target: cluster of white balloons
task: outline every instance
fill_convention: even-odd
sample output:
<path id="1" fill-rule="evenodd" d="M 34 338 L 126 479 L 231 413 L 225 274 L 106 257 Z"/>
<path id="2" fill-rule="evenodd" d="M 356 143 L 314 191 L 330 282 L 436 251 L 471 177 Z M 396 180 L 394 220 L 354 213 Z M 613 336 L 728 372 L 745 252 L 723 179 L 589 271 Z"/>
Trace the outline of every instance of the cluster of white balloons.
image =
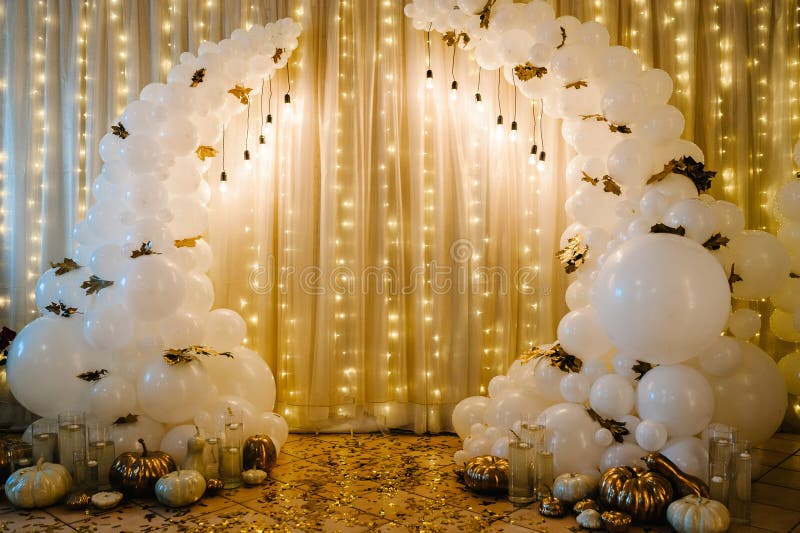
<path id="1" fill-rule="evenodd" d="M 139 415 L 136 422 L 113 426 L 118 452 L 136 449 L 139 437 L 181 458 L 195 425 L 213 432 L 229 411 L 242 413 L 246 434 L 267 433 L 280 448 L 289 433 L 285 419 L 272 412 L 277 394 L 271 369 L 258 354 L 242 346 L 247 324 L 237 312 L 221 308 L 212 310 L 215 289 L 206 273 L 212 265 L 211 247 L 200 237 L 207 229 L 211 190 L 203 175 L 210 165 L 194 152 L 201 146 L 218 147 L 224 123 L 247 109 L 229 90 L 238 85 L 252 89 L 251 97 L 260 93 L 262 81 L 287 64 L 301 30 L 301 26 L 289 18 L 234 31 L 229 40 L 201 43 L 197 56 L 185 52 L 167 76 L 167 83 L 151 83 L 141 91 L 140 99 L 131 102 L 99 145 L 104 167 L 93 183 L 95 202 L 75 228 L 74 264 L 59 272 L 55 267 L 42 274 L 35 289 L 36 304 L 44 315 L 27 325 L 17 337 L 8 354 L 8 381 L 14 396 L 30 411 L 50 418 L 67 411 L 84 411 L 106 424 L 131 413 Z M 232 352 L 233 357 L 198 357 L 194 361 L 169 366 L 163 357 L 165 349 L 180 349 L 204 345 L 218 352 Z M 79 373 L 107 370 L 101 380 L 91 383 L 78 378 Z M 100 290 L 92 294 L 82 285 L 94 278 Z M 58 315 L 45 309 L 53 303 L 64 304 Z M 180 240 L 188 241 L 189 246 L 176 246 Z"/>
<path id="2" fill-rule="evenodd" d="M 637 55 L 623 46 L 609 46 L 609 34 L 602 25 L 566 16 L 555 18 L 552 6 L 541 0 L 524 4 L 503 0 L 416 0 L 404 9 L 417 29 L 468 33 L 470 40 L 461 47 L 471 50 L 481 69 L 501 69 L 510 82 L 518 65 L 537 67 L 542 76 L 512 81 L 527 98 L 543 99 L 545 114 L 562 120 L 562 136 L 577 152 L 565 172 L 569 195 L 565 208 L 573 222 L 561 236 L 562 249 L 579 241 L 589 249 L 565 293 L 569 311 L 558 324 L 559 347 L 583 361 L 580 372 L 563 371 L 543 357 L 524 364 L 517 360 L 506 374 L 491 379 L 488 397 L 470 397 L 456 405 L 452 421 L 465 446 L 454 455 L 457 464 L 484 453 L 507 457 L 508 431 L 524 420 L 545 422 L 557 472 L 597 473 L 611 466 L 636 463 L 648 451 L 661 451 L 689 473 L 705 477 L 706 448 L 700 437 L 711 421 L 736 426 L 743 437 L 757 442 L 770 436 L 781 423 L 787 403 L 786 387 L 774 360 L 748 341 L 760 329 L 759 315 L 744 308 L 731 314 L 731 297 L 744 300 L 774 298 L 781 327 L 794 329 L 800 293 L 800 280 L 790 279 L 790 266 L 800 260 L 800 180 L 787 185 L 779 194 L 778 207 L 785 219 L 780 240 L 766 232 L 745 230 L 744 214 L 736 205 L 709 196 L 702 172 L 703 152 L 694 144 L 681 138 L 685 121 L 679 110 L 667 103 L 674 87 L 668 74 L 658 69 L 644 70 Z M 587 405 L 603 418 L 624 422 L 629 433 L 620 442 L 588 414 Z M 656 224 L 682 231 L 682 235 L 651 231 Z M 603 187 L 606 175 L 617 187 Z"/>

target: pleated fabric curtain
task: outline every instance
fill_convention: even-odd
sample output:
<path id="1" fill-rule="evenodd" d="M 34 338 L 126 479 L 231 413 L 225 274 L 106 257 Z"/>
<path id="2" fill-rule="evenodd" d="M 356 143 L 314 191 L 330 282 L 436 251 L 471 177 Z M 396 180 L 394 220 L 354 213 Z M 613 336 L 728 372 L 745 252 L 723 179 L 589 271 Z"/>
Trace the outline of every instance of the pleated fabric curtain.
<path id="1" fill-rule="evenodd" d="M 565 277 L 553 258 L 565 225 L 563 171 L 572 154 L 560 145 L 560 125 L 544 117 L 535 140 L 547 150 L 547 167 L 540 171 L 526 162 L 541 107 L 522 98 L 497 72 L 479 71 L 467 52 L 447 47 L 438 34 L 414 30 L 404 16 L 401 0 L 122 1 L 11 0 L 0 5 L 0 246 L 0 323 L 19 328 L 36 316 L 33 287 L 48 261 L 71 255 L 71 229 L 92 202 L 91 183 L 102 167 L 96 146 L 114 119 L 148 82 L 163 81 L 183 51 L 195 53 L 201 41 L 227 38 L 234 29 L 291 15 L 305 28 L 288 70 L 265 82 L 265 94 L 251 105 L 250 120 L 231 126 L 226 157 L 241 157 L 246 129 L 252 143 L 268 110 L 275 118 L 274 137 L 254 178 L 231 178 L 229 195 L 213 207 L 208 238 L 216 254 L 212 270 L 217 306 L 235 309 L 249 321 L 248 344 L 269 361 L 278 382 L 278 407 L 294 428 L 320 430 L 404 427 L 419 431 L 448 429 L 451 408 L 463 397 L 484 392 L 491 377 L 504 371 L 518 352 L 532 344 L 552 341 L 564 306 Z M 775 189 L 791 177 L 790 149 L 798 132 L 798 7 L 790 2 L 678 0 L 558 0 L 555 11 L 606 24 L 614 41 L 636 48 L 646 65 L 669 71 L 678 90 L 672 101 L 687 117 L 685 136 L 705 150 L 708 167 L 720 171 L 712 193 L 744 206 L 750 228 L 776 228 L 771 202 Z M 499 113 L 520 125 L 516 142 L 494 130 Z M 434 73 L 433 89 L 425 89 L 428 64 Z M 458 81 L 457 98 L 450 100 L 451 81 Z M 481 92 L 484 111 L 476 108 L 474 93 Z M 219 169 L 214 167 L 207 180 L 214 186 Z M 282 105 L 287 91 L 292 107 Z"/>

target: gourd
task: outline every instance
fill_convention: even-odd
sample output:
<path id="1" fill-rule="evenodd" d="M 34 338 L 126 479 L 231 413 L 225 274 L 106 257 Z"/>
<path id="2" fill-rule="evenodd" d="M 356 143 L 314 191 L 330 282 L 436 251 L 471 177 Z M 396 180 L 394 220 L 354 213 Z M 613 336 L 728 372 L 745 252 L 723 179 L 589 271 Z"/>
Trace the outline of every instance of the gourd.
<path id="1" fill-rule="evenodd" d="M 138 441 L 141 445 L 143 450 L 141 454 L 134 452 L 126 452 L 121 454 L 115 459 L 110 468 L 109 477 L 110 484 L 116 489 L 129 496 L 144 496 L 152 493 L 158 479 L 176 469 L 175 463 L 171 456 L 161 451 L 149 451 L 146 447 L 144 440 L 140 438 Z"/>
<path id="2" fill-rule="evenodd" d="M 599 489 L 599 500 L 602 505 L 630 514 L 634 522 L 650 522 L 663 519 L 667 507 L 673 498 L 673 491 L 670 481 L 660 474 L 652 471 L 645 471 L 624 466 L 619 466 L 607 470 L 601 477 Z"/>
<path id="3" fill-rule="evenodd" d="M 730 524 L 730 517 L 727 508 L 719 502 L 699 496 L 690 495 L 675 501 L 670 504 L 667 511 L 667 519 L 670 525 L 679 533 L 721 533 L 727 530 Z"/>
<path id="4" fill-rule="evenodd" d="M 72 479 L 66 468 L 59 464 L 44 462 L 43 458 L 39 458 L 36 465 L 20 469 L 10 475 L 5 484 L 5 495 L 14 506 L 27 509 L 47 507 L 56 503 L 66 496 L 72 485 Z"/>
<path id="5" fill-rule="evenodd" d="M 574 473 L 566 473 L 558 476 L 554 481 L 551 495 L 555 496 L 565 503 L 571 504 L 591 496 L 595 491 L 597 487 L 597 483 L 596 479 L 586 474 Z"/>
<path id="6" fill-rule="evenodd" d="M 546 517 L 555 518 L 560 518 L 566 515 L 566 509 L 562 502 L 557 497 L 551 496 L 547 496 L 540 501 L 538 508 L 539 514 Z"/>
<path id="7" fill-rule="evenodd" d="M 206 478 L 205 463 L 203 459 L 206 442 L 204 438 L 200 434 L 199 428 L 195 425 L 196 431 L 195 435 L 189 438 L 187 442 L 187 456 L 181 468 L 185 470 L 193 470 L 197 471 Z"/>
<path id="8" fill-rule="evenodd" d="M 101 510 L 110 509 L 117 506 L 123 500 L 123 493 L 116 491 L 104 491 L 94 494 L 91 498 L 91 502 L 93 506 Z"/>
<path id="9" fill-rule="evenodd" d="M 257 469 L 249 469 L 243 471 L 241 475 L 243 480 L 245 484 L 250 485 L 258 485 L 264 482 L 268 475 L 265 471 Z"/>
<path id="10" fill-rule="evenodd" d="M 475 457 L 466 463 L 463 477 L 465 485 L 471 490 L 484 493 L 499 493 L 508 490 L 508 479 L 509 465 L 508 461 L 502 458 L 489 455 Z"/>
<path id="11" fill-rule="evenodd" d="M 602 528 L 603 526 L 601 515 L 599 511 L 592 509 L 588 509 L 581 512 L 576 518 L 577 523 L 583 528 L 593 530 Z"/>
<path id="12" fill-rule="evenodd" d="M 155 487 L 155 492 L 157 500 L 162 504 L 169 507 L 180 507 L 190 505 L 198 501 L 204 495 L 206 488 L 206 481 L 200 472 L 193 470 L 179 470 L 165 475 L 158 480 Z"/>
<path id="13" fill-rule="evenodd" d="M 271 438 L 266 435 L 253 435 L 246 439 L 242 448 L 242 462 L 244 470 L 253 469 L 257 469 L 269 472 L 275 465 L 277 461 L 277 451 Z"/>
<path id="14" fill-rule="evenodd" d="M 655 471 L 663 475 L 672 482 L 673 486 L 681 496 L 695 495 L 708 498 L 710 494 L 709 488 L 707 484 L 699 478 L 685 473 L 667 457 L 659 453 L 656 452 L 647 454 L 643 459 L 645 463 L 650 470 Z"/>

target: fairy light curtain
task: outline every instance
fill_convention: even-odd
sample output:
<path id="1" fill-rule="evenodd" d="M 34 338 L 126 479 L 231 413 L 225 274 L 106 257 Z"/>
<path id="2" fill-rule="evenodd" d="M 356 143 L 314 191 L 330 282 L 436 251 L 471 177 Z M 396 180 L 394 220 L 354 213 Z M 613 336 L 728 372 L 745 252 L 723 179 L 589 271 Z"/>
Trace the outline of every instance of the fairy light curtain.
<path id="1" fill-rule="evenodd" d="M 277 376 L 280 408 L 295 428 L 331 429 L 383 425 L 433 431 L 448 428 L 451 408 L 462 397 L 479 392 L 529 343 L 553 338 L 556 321 L 564 313 L 562 273 L 552 260 L 565 221 L 561 177 L 570 154 L 560 152 L 559 126 L 544 118 L 543 134 L 548 166 L 541 171 L 526 162 L 540 108 L 518 97 L 515 117 L 514 90 L 494 72 L 479 71 L 467 53 L 448 47 L 432 32 L 429 56 L 434 88 L 425 90 L 428 54 L 424 33 L 410 28 L 399 0 L 145 1 L 38 1 L 0 3 L 0 190 L 1 198 L 0 322 L 18 328 L 34 317 L 33 284 L 49 260 L 71 255 L 71 228 L 91 203 L 90 183 L 101 167 L 96 145 L 114 118 L 145 84 L 161 80 L 183 50 L 195 52 L 200 41 L 223 39 L 238 27 L 292 15 L 305 29 L 290 68 L 272 80 L 273 96 L 262 103 L 276 119 L 268 147 L 259 148 L 257 138 L 266 109 L 254 98 L 249 124 L 250 151 L 259 152 L 252 175 L 231 172 L 228 191 L 213 213 L 209 238 L 217 253 L 213 272 L 217 304 L 239 310 L 249 321 L 249 343 L 267 359 Z M 606 24 L 614 40 L 638 50 L 646 64 L 672 73 L 678 94 L 672 99 L 688 119 L 685 136 L 704 148 L 709 167 L 720 170 L 714 194 L 744 206 L 750 227 L 774 229 L 770 198 L 792 171 L 788 154 L 798 131 L 798 7 L 788 2 L 733 2 L 692 0 L 556 1 L 556 12 Z M 226 133 L 226 159 L 241 159 L 246 129 L 243 121 Z M 516 142 L 508 139 L 508 127 L 515 118 L 519 126 Z M 493 125 L 502 111 L 505 131 L 498 136 Z M 476 109 L 474 92 L 481 92 L 484 112 Z M 459 83 L 455 101 L 448 94 L 453 80 Z M 288 91 L 292 106 L 282 104 Z"/>

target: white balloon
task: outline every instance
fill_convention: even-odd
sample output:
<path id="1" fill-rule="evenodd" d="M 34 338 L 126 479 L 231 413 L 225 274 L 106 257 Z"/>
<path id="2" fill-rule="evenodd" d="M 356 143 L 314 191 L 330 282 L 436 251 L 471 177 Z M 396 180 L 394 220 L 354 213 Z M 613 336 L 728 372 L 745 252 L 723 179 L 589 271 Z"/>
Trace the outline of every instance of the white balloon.
<path id="1" fill-rule="evenodd" d="M 718 376 L 728 376 L 735 372 L 740 365 L 742 361 L 743 356 L 740 344 L 734 338 L 722 336 L 718 338 L 715 342 L 698 355 L 698 361 L 703 371 L 707 374 Z"/>
<path id="2" fill-rule="evenodd" d="M 707 482 L 708 478 L 708 449 L 703 442 L 696 438 L 688 438 L 674 439 L 667 442 L 666 446 L 660 452 L 673 462 L 682 471 L 687 474 L 695 476 Z"/>
<path id="3" fill-rule="evenodd" d="M 672 95 L 673 89 L 673 83 L 669 74 L 660 69 L 651 69 L 643 72 L 639 80 L 645 95 L 652 103 L 660 104 L 664 104 L 669 100 Z"/>
<path id="4" fill-rule="evenodd" d="M 202 361 L 208 370 L 212 380 L 217 387 L 219 394 L 246 398 L 258 409 L 262 411 L 271 411 L 274 406 L 276 395 L 276 385 L 271 369 L 258 353 L 242 347 L 233 350 L 233 357 L 229 358 L 224 356 L 207 358 Z"/>
<path id="5" fill-rule="evenodd" d="M 735 298 L 754 300 L 769 297 L 780 289 L 784 280 L 788 278 L 791 269 L 790 256 L 776 237 L 764 231 L 756 230 L 747 230 L 731 237 L 728 247 L 732 250 L 735 271 L 742 279 L 733 284 L 733 294 Z"/>
<path id="6" fill-rule="evenodd" d="M 614 373 L 604 375 L 598 378 L 594 383 L 591 388 L 589 399 L 591 407 L 599 414 L 605 418 L 610 418 L 617 419 L 631 412 L 635 403 L 635 393 L 628 379 L 618 374 Z"/>
<path id="7" fill-rule="evenodd" d="M 635 125 L 634 129 L 642 138 L 655 145 L 679 138 L 683 132 L 685 125 L 685 119 L 679 110 L 673 106 L 665 104 L 652 106 L 642 112 L 640 121 Z"/>
<path id="8" fill-rule="evenodd" d="M 114 351 L 126 345 L 133 339 L 134 329 L 134 323 L 127 310 L 117 302 L 113 302 L 107 305 L 99 306 L 87 312 L 83 324 L 83 333 L 87 343 L 100 350 Z"/>
<path id="9" fill-rule="evenodd" d="M 711 236 L 717 226 L 717 221 L 713 209 L 698 199 L 686 199 L 673 204 L 666 212 L 663 220 L 666 225 L 675 228 L 682 226 L 686 231 L 685 236 L 701 244 L 705 243 Z"/>
<path id="10" fill-rule="evenodd" d="M 566 402 L 579 403 L 585 402 L 589 397 L 590 390 L 592 385 L 590 378 L 584 374 L 578 373 L 569 373 L 561 379 L 559 386 L 560 391 L 563 398 Z"/>
<path id="11" fill-rule="evenodd" d="M 187 455 L 187 447 L 189 439 L 196 435 L 197 427 L 193 424 L 177 425 L 169 430 L 163 437 L 157 449 L 171 456 L 177 465 L 181 465 L 185 462 Z"/>
<path id="12" fill-rule="evenodd" d="M 288 438 L 289 431 L 288 424 L 284 418 L 277 413 L 267 412 L 263 412 L 260 416 L 260 421 L 262 425 L 261 431 L 267 434 L 273 441 L 273 442 L 278 449 L 282 448 Z"/>
<path id="13" fill-rule="evenodd" d="M 105 280 L 115 281 L 120 279 L 127 265 L 126 257 L 123 253 L 121 248 L 115 244 L 106 244 L 95 248 L 90 260 L 89 265 L 93 273 L 99 277 Z"/>
<path id="14" fill-rule="evenodd" d="M 606 449 L 599 461 L 600 470 L 604 472 L 607 470 L 616 466 L 627 466 L 645 468 L 642 458 L 647 452 L 633 442 L 625 442 L 623 443 L 614 444 Z"/>
<path id="15" fill-rule="evenodd" d="M 776 209 L 781 216 L 789 220 L 800 221 L 800 180 L 795 179 L 781 186 L 776 195 L 775 204 Z"/>
<path id="16" fill-rule="evenodd" d="M 512 390 L 501 397 L 490 401 L 486 409 L 484 417 L 484 422 L 489 425 L 505 430 L 511 428 L 514 423 L 527 420 L 531 421 L 536 419 L 540 412 L 545 408 L 546 404 L 541 398 L 516 390 Z"/>
<path id="17" fill-rule="evenodd" d="M 220 308 L 211 311 L 205 320 L 205 327 L 204 344 L 214 347 L 217 351 L 228 351 L 240 345 L 244 339 L 247 332 L 247 327 L 243 318 L 237 313 L 229 309 Z"/>
<path id="18" fill-rule="evenodd" d="M 170 424 L 175 424 L 190 421 L 195 413 L 205 408 L 210 399 L 208 393 L 211 388 L 211 380 L 203 365 L 198 361 L 168 365 L 162 357 L 158 357 L 142 369 L 137 385 L 139 403 L 144 413 L 155 420 Z"/>
<path id="19" fill-rule="evenodd" d="M 597 315 L 594 308 L 589 306 L 567 313 L 560 321 L 558 327 L 558 337 L 562 347 L 569 353 L 577 356 L 582 359 L 595 359 L 610 350 L 612 346 L 610 341 L 598 324 Z"/>
<path id="20" fill-rule="evenodd" d="M 747 340 L 753 337 L 761 328 L 761 317 L 758 312 L 750 309 L 736 309 L 730 316 L 728 320 L 727 327 L 733 336 L 741 340 Z"/>
<path id="21" fill-rule="evenodd" d="M 653 420 L 645 419 L 638 424 L 635 431 L 635 437 L 638 445 L 644 450 L 651 452 L 657 451 L 663 448 L 667 442 L 668 434 L 667 428 L 660 422 Z"/>
<path id="22" fill-rule="evenodd" d="M 663 424 L 671 437 L 683 437 L 696 434 L 703 430 L 711 420 L 715 406 L 714 395 L 708 382 L 702 374 L 690 367 L 683 365 L 661 365 L 647 372 L 641 380 L 637 390 L 637 410 L 642 419 L 649 419 Z"/>
<path id="23" fill-rule="evenodd" d="M 110 375 L 104 377 L 91 387 L 88 393 L 88 410 L 92 416 L 104 423 L 110 424 L 118 418 L 123 417 L 135 411 L 136 403 L 136 389 L 130 382 L 112 372 Z"/>
<path id="24" fill-rule="evenodd" d="M 623 140 L 612 149 L 608 156 L 607 163 L 609 172 L 614 179 L 623 186 L 633 187 L 642 186 L 651 175 L 652 161 L 648 145 L 640 140 L 632 138 Z"/>
<path id="25" fill-rule="evenodd" d="M 120 282 L 120 286 L 126 307 L 138 318 L 149 321 L 159 320 L 174 312 L 181 304 L 186 292 L 186 283 L 183 275 L 172 262 L 160 255 L 146 255 L 131 261 Z"/>
<path id="26" fill-rule="evenodd" d="M 489 398 L 481 396 L 472 396 L 460 401 L 454 409 L 451 417 L 454 430 L 463 439 L 469 435 L 470 428 L 473 423 L 483 421 L 486 409 L 490 402 Z"/>
<path id="27" fill-rule="evenodd" d="M 544 424 L 547 428 L 547 438 L 554 457 L 554 474 L 559 475 L 563 473 L 578 472 L 599 476 L 598 467 L 599 461 L 604 448 L 594 443 L 594 436 L 600 426 L 590 418 L 584 406 L 571 403 L 561 403 L 552 406 L 543 411 L 537 420 L 537 424 Z"/>
<path id="28" fill-rule="evenodd" d="M 745 225 L 744 215 L 741 209 L 734 204 L 729 202 L 718 200 L 709 205 L 714 213 L 716 222 L 716 231 L 720 232 L 723 236 L 732 236 L 743 230 Z"/>
<path id="29" fill-rule="evenodd" d="M 609 83 L 603 94 L 601 104 L 603 115 L 612 123 L 630 125 L 638 120 L 645 106 L 646 98 L 644 91 L 639 83 L 629 80 L 616 80 Z"/>
<path id="30" fill-rule="evenodd" d="M 137 420 L 131 423 L 119 424 L 112 425 L 111 432 L 115 447 L 114 451 L 117 455 L 127 452 L 131 452 L 142 453 L 143 449 L 138 440 L 142 439 L 149 450 L 154 450 L 163 437 L 164 433 L 164 426 L 144 415 L 138 415 Z"/>

